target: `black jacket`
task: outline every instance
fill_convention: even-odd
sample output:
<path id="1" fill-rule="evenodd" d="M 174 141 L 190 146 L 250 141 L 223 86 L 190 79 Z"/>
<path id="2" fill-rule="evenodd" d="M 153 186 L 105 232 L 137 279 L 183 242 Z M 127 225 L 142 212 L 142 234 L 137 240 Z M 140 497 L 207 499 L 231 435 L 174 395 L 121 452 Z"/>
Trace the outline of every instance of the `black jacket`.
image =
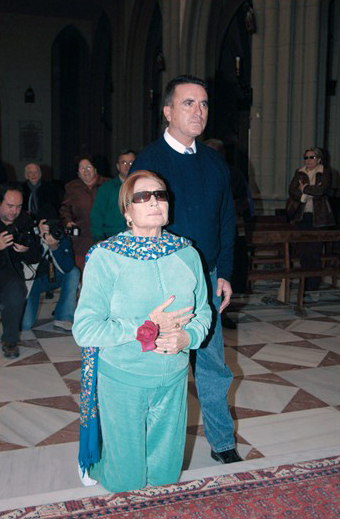
<path id="1" fill-rule="evenodd" d="M 7 230 L 12 234 L 13 226 L 14 225 L 18 233 L 22 235 L 28 236 L 32 243 L 29 247 L 28 251 L 20 253 L 15 251 L 12 246 L 0 251 L 0 279 L 7 279 L 13 276 L 18 276 L 23 278 L 23 267 L 22 262 L 29 264 L 34 264 L 40 261 L 42 253 L 39 236 L 34 233 L 33 226 L 33 222 L 30 216 L 26 212 L 21 212 L 20 214 L 11 226 L 6 226 L 0 219 L 0 233 Z"/>
<path id="2" fill-rule="evenodd" d="M 59 210 L 61 202 L 57 187 L 51 182 L 41 181 L 37 190 L 37 194 L 38 210 L 35 214 L 31 213 L 32 217 L 38 221 L 44 218 L 49 219 L 55 219 L 59 217 Z M 23 211 L 30 211 L 29 202 L 31 192 L 29 186 L 28 181 L 26 181 L 22 184 L 23 192 Z"/>

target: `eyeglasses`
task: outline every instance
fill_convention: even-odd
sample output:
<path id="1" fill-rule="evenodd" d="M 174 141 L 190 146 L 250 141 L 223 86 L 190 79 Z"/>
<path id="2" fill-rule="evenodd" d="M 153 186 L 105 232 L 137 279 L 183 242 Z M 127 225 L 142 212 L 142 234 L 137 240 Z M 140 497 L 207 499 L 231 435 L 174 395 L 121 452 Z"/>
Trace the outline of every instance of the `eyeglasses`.
<path id="1" fill-rule="evenodd" d="M 126 165 L 130 165 L 130 166 L 132 165 L 134 161 L 120 161 L 120 165 L 121 164 L 125 166 Z"/>
<path id="2" fill-rule="evenodd" d="M 148 202 L 151 198 L 152 195 L 154 195 L 157 201 L 165 202 L 168 201 L 168 194 L 166 190 L 157 190 L 155 191 L 143 191 L 134 193 L 131 201 L 134 203 L 141 203 Z"/>
<path id="3" fill-rule="evenodd" d="M 312 160 L 316 158 L 318 158 L 314 155 L 312 156 L 304 156 L 304 160 L 310 160 L 308 159 Z"/>
<path id="4" fill-rule="evenodd" d="M 84 167 L 79 167 L 78 171 L 81 172 L 87 171 L 91 171 L 95 168 L 91 165 Z"/>

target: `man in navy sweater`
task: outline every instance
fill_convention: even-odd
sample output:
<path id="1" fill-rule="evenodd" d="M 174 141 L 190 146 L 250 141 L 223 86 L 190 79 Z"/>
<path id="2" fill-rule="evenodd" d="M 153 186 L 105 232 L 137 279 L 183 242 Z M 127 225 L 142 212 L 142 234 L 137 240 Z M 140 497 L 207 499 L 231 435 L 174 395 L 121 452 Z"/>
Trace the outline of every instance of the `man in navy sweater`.
<path id="1" fill-rule="evenodd" d="M 205 130 L 208 114 L 208 102 L 207 87 L 203 80 L 192 76 L 177 76 L 166 86 L 163 112 L 168 124 L 163 136 L 143 150 L 132 165 L 130 172 L 141 170 L 151 170 L 160 174 L 168 184 L 171 198 L 170 203 L 169 230 L 177 234 L 191 239 L 195 247 L 199 250 L 205 269 L 211 305 L 214 313 L 213 323 L 208 339 L 197 351 L 193 363 L 196 385 L 202 411 L 205 434 L 211 446 L 211 454 L 213 458 L 224 463 L 242 461 L 235 448 L 234 425 L 228 406 L 227 395 L 233 376 L 224 361 L 224 346 L 220 314 L 229 303 L 232 292 L 230 281 L 232 271 L 235 224 L 234 207 L 228 167 L 219 153 L 195 140 Z"/>

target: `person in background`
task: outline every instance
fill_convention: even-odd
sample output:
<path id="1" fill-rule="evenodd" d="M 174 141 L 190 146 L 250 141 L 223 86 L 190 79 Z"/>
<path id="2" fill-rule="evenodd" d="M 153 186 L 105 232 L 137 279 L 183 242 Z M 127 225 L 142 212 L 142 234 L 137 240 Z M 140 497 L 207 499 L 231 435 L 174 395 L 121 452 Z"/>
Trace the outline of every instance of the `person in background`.
<path id="1" fill-rule="evenodd" d="M 84 272 L 83 284 L 75 316 L 73 331 L 75 340 L 83 349 L 81 397 L 81 424 L 79 462 L 85 484 L 99 482 L 109 491 L 118 492 L 177 482 L 182 468 L 186 431 L 189 350 L 199 348 L 210 328 L 211 312 L 207 299 L 207 289 L 199 255 L 188 240 L 161 230 L 168 220 L 168 194 L 165 182 L 151 171 L 137 171 L 122 184 L 118 204 L 130 230 L 95 245 L 91 250 Z M 94 398 L 89 398 L 98 366 L 98 397 L 100 413 L 101 436 L 97 430 L 98 413 L 94 411 Z M 102 436 L 102 446 L 92 440 L 97 432 L 97 440 Z M 93 354 L 93 363 L 87 362 Z"/>
<path id="2" fill-rule="evenodd" d="M 136 157 L 135 151 L 129 149 L 125 149 L 119 154 L 116 165 L 118 173 L 118 177 L 116 177 L 101 186 L 98 190 L 91 212 L 91 230 L 93 241 L 96 242 L 101 241 L 109 237 L 117 234 L 125 229 L 126 225 L 125 220 L 120 212 L 118 204 L 119 191 L 122 183 L 126 178 L 132 164 Z"/>
<path id="3" fill-rule="evenodd" d="M 58 191 L 52 183 L 42 180 L 42 174 L 40 166 L 35 163 L 30 163 L 25 166 L 25 181 L 22 185 L 23 191 L 23 210 L 28 211 L 32 218 L 38 222 L 43 218 L 53 219 L 54 218 L 58 218 L 61 201 L 59 197 Z"/>
<path id="4" fill-rule="evenodd" d="M 76 235 L 72 235 L 72 240 L 76 264 L 82 272 L 85 262 L 85 256 L 93 243 L 91 232 L 91 225 L 90 216 L 99 186 L 110 180 L 107 178 L 101 177 L 97 172 L 92 160 L 91 156 L 87 155 L 76 157 L 75 161 L 77 169 L 78 178 L 67 183 L 65 187 L 65 195 L 60 210 L 60 215 L 63 225 L 69 228 L 77 228 Z"/>
<path id="5" fill-rule="evenodd" d="M 33 222 L 30 216 L 22 211 L 23 197 L 22 187 L 18 184 L 12 183 L 0 187 L 0 302 L 3 333 L 1 338 L 4 357 L 12 359 L 18 357 L 20 353 L 18 343 L 21 320 L 26 300 L 27 291 L 22 263 L 34 264 L 40 261 L 41 257 L 40 241 L 33 231 Z"/>
<path id="6" fill-rule="evenodd" d="M 292 200 L 297 203 L 297 208 L 293 217 L 293 221 L 298 229 L 305 230 L 312 230 L 334 225 L 334 219 L 331 207 L 327 195 L 329 191 L 331 183 L 331 176 L 330 171 L 323 166 L 322 159 L 323 159 L 321 150 L 316 147 L 306 149 L 303 156 L 304 161 L 304 165 L 297 169 L 291 182 L 289 188 L 289 195 Z M 322 264 L 321 258 L 323 250 L 323 242 L 307 242 L 309 243 L 297 244 L 296 251 L 300 259 L 301 267 L 305 269 L 314 268 L 321 268 Z M 305 286 L 305 290 L 315 293 L 308 294 L 312 300 L 318 300 L 319 295 L 316 291 L 319 289 L 321 279 L 317 277 L 311 277 L 306 279 Z"/>
<path id="7" fill-rule="evenodd" d="M 220 314 L 229 305 L 232 292 L 230 281 L 233 263 L 233 252 L 235 228 L 235 214 L 228 167 L 222 156 L 214 150 L 195 140 L 204 131 L 208 116 L 208 97 L 206 84 L 202 79 L 191 76 L 183 75 L 175 78 L 169 82 L 166 88 L 163 112 L 168 125 L 163 136 L 139 153 L 130 171 L 145 169 L 157 172 L 168 182 L 172 203 L 169 229 L 176 234 L 190 239 L 201 254 L 206 271 L 206 278 L 213 311 L 213 322 L 207 342 L 192 357 L 192 362 L 198 395 L 202 412 L 205 435 L 212 449 L 211 456 L 222 463 L 229 463 L 242 461 L 235 448 L 234 423 L 228 406 L 227 395 L 233 376 L 229 367 L 225 365 L 224 346 Z"/>
<path id="8" fill-rule="evenodd" d="M 76 298 L 80 275 L 79 269 L 75 266 L 74 259 L 74 255 L 70 238 L 64 234 L 61 226 L 55 225 L 52 228 L 44 219 L 39 222 L 39 228 L 41 244 L 43 249 L 43 256 L 37 268 L 35 277 L 27 299 L 21 327 L 22 330 L 29 330 L 33 327 L 38 313 L 41 293 L 61 288 L 59 299 L 54 311 L 54 327 L 69 331 L 72 329 L 73 320 L 76 304 Z"/>
<path id="9" fill-rule="evenodd" d="M 234 249 L 234 253 L 233 270 L 231 280 L 231 285 L 234 292 L 244 293 L 247 289 L 248 265 L 248 254 L 247 245 L 244 236 L 240 236 L 238 228 L 239 219 L 242 220 L 242 225 L 251 218 L 251 206 L 250 202 L 251 198 L 250 190 L 247 182 L 241 170 L 228 164 L 230 172 L 230 182 L 234 203 L 236 218 L 237 216 Z M 220 153 L 226 160 L 226 151 L 223 141 L 219 139 L 211 138 L 204 141 L 204 144 L 211 147 Z M 226 309 L 221 316 L 223 327 L 230 329 L 236 329 L 237 325 L 227 314 Z"/>

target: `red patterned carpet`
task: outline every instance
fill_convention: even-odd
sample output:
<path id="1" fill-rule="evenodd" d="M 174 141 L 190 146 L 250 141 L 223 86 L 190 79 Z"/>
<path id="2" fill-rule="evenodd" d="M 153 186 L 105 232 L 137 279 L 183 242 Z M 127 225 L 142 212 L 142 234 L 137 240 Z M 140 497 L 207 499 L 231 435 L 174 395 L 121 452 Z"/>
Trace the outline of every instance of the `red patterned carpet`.
<path id="1" fill-rule="evenodd" d="M 340 519 L 340 456 L 329 458 L 230 475 L 220 476 L 160 487 L 152 487 L 142 490 L 83 499 L 0 512 L 1 519 L 165 519 L 270 519 L 274 518 L 291 519 Z"/>

